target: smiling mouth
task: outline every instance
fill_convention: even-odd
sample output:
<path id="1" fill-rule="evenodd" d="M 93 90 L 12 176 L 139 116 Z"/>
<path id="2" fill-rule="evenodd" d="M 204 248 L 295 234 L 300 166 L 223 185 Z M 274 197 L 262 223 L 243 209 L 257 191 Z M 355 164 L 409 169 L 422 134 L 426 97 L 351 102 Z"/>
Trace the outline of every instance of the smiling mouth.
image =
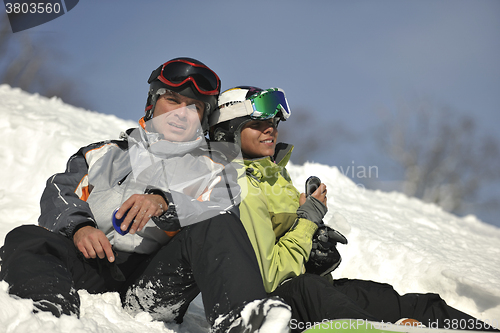
<path id="1" fill-rule="evenodd" d="M 269 139 L 265 140 L 260 141 L 265 144 L 269 144 L 274 142 L 274 140 L 272 139 Z"/>
<path id="2" fill-rule="evenodd" d="M 187 129 L 185 127 L 185 126 L 178 124 L 170 122 L 168 124 L 173 127 L 183 130 Z"/>

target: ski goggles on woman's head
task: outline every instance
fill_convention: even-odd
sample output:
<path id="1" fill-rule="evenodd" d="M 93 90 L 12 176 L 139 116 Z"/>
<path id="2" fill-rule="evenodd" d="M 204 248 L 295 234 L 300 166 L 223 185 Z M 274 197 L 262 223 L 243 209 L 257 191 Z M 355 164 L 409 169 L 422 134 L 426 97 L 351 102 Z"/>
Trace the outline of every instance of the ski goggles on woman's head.
<path id="1" fill-rule="evenodd" d="M 290 117 L 291 113 L 284 91 L 279 88 L 271 88 L 255 94 L 251 96 L 242 102 L 230 102 L 225 105 L 220 105 L 218 109 L 214 111 L 210 117 L 210 126 L 243 116 L 250 116 L 251 119 L 256 120 L 264 120 L 276 117 L 284 121 Z"/>
<path id="2" fill-rule="evenodd" d="M 171 87 L 179 87 L 191 81 L 199 93 L 205 95 L 218 95 L 220 90 L 220 80 L 216 73 L 206 66 L 201 64 L 197 64 L 183 59 L 176 59 L 165 63 L 154 71 L 152 73 L 147 83 L 150 83 L 156 79 Z"/>
<path id="3" fill-rule="evenodd" d="M 253 95 L 245 101 L 250 101 L 253 111 L 250 115 L 251 119 L 262 120 L 269 119 L 275 117 L 278 113 L 282 113 L 280 115 L 281 120 L 286 120 L 291 114 L 290 110 L 285 94 L 283 90 L 279 88 L 271 88 Z"/>

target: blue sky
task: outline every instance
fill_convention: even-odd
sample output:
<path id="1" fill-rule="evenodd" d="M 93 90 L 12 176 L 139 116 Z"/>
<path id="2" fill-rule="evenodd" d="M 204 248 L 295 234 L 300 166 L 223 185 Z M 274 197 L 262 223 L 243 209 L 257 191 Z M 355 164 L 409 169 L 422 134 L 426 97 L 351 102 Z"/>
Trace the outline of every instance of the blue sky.
<path id="1" fill-rule="evenodd" d="M 303 107 L 313 113 L 363 131 L 377 121 L 377 108 L 393 106 L 397 100 L 424 96 L 468 114 L 473 114 L 485 129 L 495 130 L 500 118 L 500 2 L 495 0 L 341 1 L 256 1 L 251 3 L 240 1 L 162 1 L 86 0 L 80 2 L 73 10 L 57 19 L 26 31 L 34 38 L 48 40 L 48 46 L 68 57 L 58 68 L 81 82 L 82 93 L 95 111 L 114 114 L 127 119 L 136 119 L 142 114 L 147 88 L 146 81 L 152 69 L 166 60 L 179 56 L 189 56 L 200 59 L 215 70 L 221 76 L 223 89 L 237 85 L 250 84 L 262 87 L 278 86 L 285 89 L 292 108 Z"/>
<path id="2" fill-rule="evenodd" d="M 201 60 L 220 75 L 223 89 L 239 85 L 253 85 L 265 88 L 275 86 L 285 89 L 292 110 L 299 110 L 319 122 L 336 124 L 335 130 L 316 133 L 320 140 L 331 144 L 332 149 L 324 149 L 310 158 L 318 162 L 340 166 L 381 164 L 369 143 L 371 133 L 382 120 L 380 109 L 394 110 L 401 101 L 412 101 L 424 98 L 450 108 L 459 113 L 473 116 L 481 132 L 497 136 L 500 119 L 500 0 L 455 0 L 277 1 L 240 1 L 82 0 L 68 13 L 43 25 L 15 34 L 18 39 L 25 33 L 36 39 L 47 41 L 47 47 L 65 56 L 58 64 L 59 70 L 77 81 L 82 95 L 94 111 L 116 115 L 122 118 L 135 120 L 142 116 L 148 87 L 146 82 L 152 70 L 165 61 L 178 56 L 189 56 Z M 354 143 L 343 147 L 334 143 L 340 129 L 347 130 L 366 144 Z M 381 168 L 381 173 L 390 178 L 388 169 Z M 303 131 L 315 131 L 304 127 Z M 1 21 L 7 16 L 0 14 Z"/>

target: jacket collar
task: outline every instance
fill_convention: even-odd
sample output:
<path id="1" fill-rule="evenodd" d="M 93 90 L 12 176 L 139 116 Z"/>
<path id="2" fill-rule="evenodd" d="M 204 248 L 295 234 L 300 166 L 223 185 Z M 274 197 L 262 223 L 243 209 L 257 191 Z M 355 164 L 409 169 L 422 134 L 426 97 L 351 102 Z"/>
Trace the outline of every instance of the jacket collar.
<path id="1" fill-rule="evenodd" d="M 273 158 L 276 164 L 277 164 L 282 167 L 286 167 L 291 157 L 291 154 L 294 148 L 294 146 L 290 144 L 284 143 L 278 143 L 275 150 L 275 154 Z"/>
<path id="2" fill-rule="evenodd" d="M 125 135 L 121 138 L 128 140 L 129 146 L 137 145 L 155 155 L 161 158 L 177 155 L 183 155 L 194 150 L 194 149 L 203 147 L 207 145 L 205 138 L 201 135 L 191 141 L 181 142 L 174 142 L 163 139 L 162 135 L 154 132 L 148 132 L 142 126 L 137 128 L 127 130 Z"/>
<path id="3" fill-rule="evenodd" d="M 284 143 L 278 143 L 276 146 L 275 154 L 272 158 L 270 156 L 253 159 L 245 159 L 244 163 L 247 168 L 247 172 L 259 179 L 272 177 L 276 175 L 276 172 L 279 172 L 279 169 L 285 168 L 289 161 L 294 147 L 292 145 Z"/>

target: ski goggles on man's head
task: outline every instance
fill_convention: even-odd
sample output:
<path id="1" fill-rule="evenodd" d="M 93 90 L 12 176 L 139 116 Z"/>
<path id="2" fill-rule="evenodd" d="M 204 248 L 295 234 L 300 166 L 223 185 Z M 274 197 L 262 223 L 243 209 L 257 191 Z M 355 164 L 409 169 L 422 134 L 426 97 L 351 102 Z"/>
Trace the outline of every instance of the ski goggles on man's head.
<path id="1" fill-rule="evenodd" d="M 147 83 L 150 83 L 156 79 L 171 87 L 179 87 L 189 82 L 193 83 L 193 84 L 199 93 L 205 95 L 218 95 L 220 90 L 220 80 L 216 73 L 206 66 L 201 64 L 197 64 L 183 59 L 176 59 L 165 63 L 154 71 L 152 73 Z"/>
<path id="2" fill-rule="evenodd" d="M 248 98 L 247 97 L 247 101 L 250 101 L 253 111 L 250 115 L 251 118 L 257 120 L 263 120 L 272 118 L 281 113 L 279 116 L 281 120 L 286 120 L 290 115 L 290 110 L 285 94 L 283 90 L 279 88 L 271 88 L 255 94 Z"/>

